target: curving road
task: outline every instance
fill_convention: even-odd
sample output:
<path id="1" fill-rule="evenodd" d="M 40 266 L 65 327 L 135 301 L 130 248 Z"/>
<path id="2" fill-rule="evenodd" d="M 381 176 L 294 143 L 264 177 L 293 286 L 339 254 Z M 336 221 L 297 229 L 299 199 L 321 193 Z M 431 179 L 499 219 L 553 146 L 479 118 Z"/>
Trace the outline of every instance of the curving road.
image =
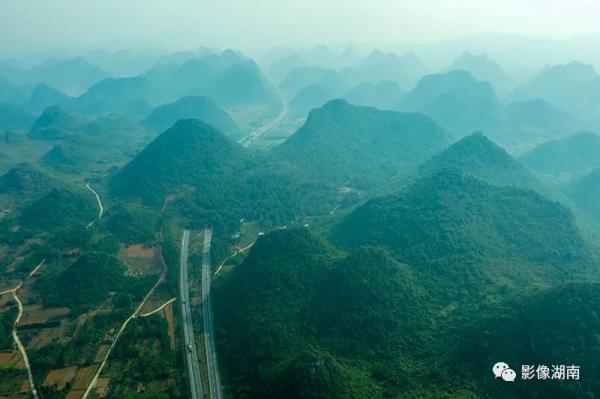
<path id="1" fill-rule="evenodd" d="M 90 183 L 86 183 L 86 188 L 92 192 L 95 196 L 99 209 L 99 213 L 97 219 L 96 219 L 89 223 L 86 227 L 86 229 L 92 226 L 96 221 L 100 220 L 103 214 L 104 209 L 99 194 L 91 187 Z"/>
<path id="2" fill-rule="evenodd" d="M 278 116 L 273 120 L 269 122 L 265 125 L 251 132 L 247 135 L 237 142 L 245 147 L 249 147 L 252 143 L 261 137 L 266 133 L 276 127 L 285 119 L 289 112 L 289 105 L 283 96 L 279 95 L 283 106 L 282 110 Z"/>
<path id="3" fill-rule="evenodd" d="M 17 327 L 23 313 L 23 306 L 21 301 L 16 292 L 22 287 L 23 283 L 31 278 L 45 262 L 44 258 L 30 273 L 23 282 L 19 283 L 15 288 L 10 289 L 0 292 L 0 295 L 10 293 L 17 304 L 18 309 L 18 313 L 13 326 L 12 335 L 16 345 L 21 354 L 27 371 L 31 392 L 34 399 L 38 399 L 39 398 L 33 378 L 31 366 L 25 348 L 20 339 L 17 332 Z"/>
<path id="4" fill-rule="evenodd" d="M 210 293 L 211 276 L 210 267 L 210 249 L 212 234 L 212 230 L 207 227 L 204 231 L 203 260 L 202 258 L 202 292 L 203 314 L 203 319 L 205 339 L 205 346 L 207 370 L 208 377 L 209 395 L 209 399 L 221 399 L 222 395 L 220 378 L 216 353 L 216 348 L 214 336 L 214 325 Z"/>
<path id="5" fill-rule="evenodd" d="M 156 282 L 130 316 L 124 322 L 115 336 L 104 357 L 93 377 L 80 399 L 87 399 L 93 389 L 96 385 L 98 379 L 106 364 L 107 363 L 111 353 L 125 329 L 132 320 L 138 317 L 141 310 L 147 301 L 152 295 L 156 289 L 162 282 L 165 278 L 166 270 L 166 265 L 161 273 L 161 274 Z"/>
<path id="6" fill-rule="evenodd" d="M 203 399 L 204 397 L 198 356 L 194 336 L 192 315 L 191 308 L 189 301 L 188 262 L 188 249 L 189 245 L 190 231 L 186 229 L 183 233 L 181 242 L 180 275 L 180 292 L 182 319 L 182 327 L 184 335 L 185 353 L 190 385 L 192 399 Z"/>

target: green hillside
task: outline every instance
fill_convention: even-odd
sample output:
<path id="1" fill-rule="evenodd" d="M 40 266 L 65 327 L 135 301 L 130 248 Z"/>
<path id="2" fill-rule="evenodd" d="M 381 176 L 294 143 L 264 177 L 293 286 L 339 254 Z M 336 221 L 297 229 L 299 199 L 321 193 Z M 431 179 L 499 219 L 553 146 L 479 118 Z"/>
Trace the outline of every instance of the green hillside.
<path id="1" fill-rule="evenodd" d="M 64 143 L 58 144 L 45 153 L 40 159 L 41 165 L 62 172 L 70 173 L 79 172 L 87 162 L 87 160 L 80 146 L 75 143 L 69 142 L 71 143 Z"/>
<path id="2" fill-rule="evenodd" d="M 391 177 L 404 174 L 408 170 L 443 149 L 449 140 L 445 132 L 432 121 L 421 115 L 382 111 L 373 108 L 354 106 L 342 100 L 335 100 L 318 109 L 311 112 L 305 124 L 292 136 L 272 151 L 276 154 L 298 165 L 309 169 L 338 184 L 370 189 L 375 185 L 385 183 Z"/>
<path id="3" fill-rule="evenodd" d="M 392 251 L 396 259 L 412 266 L 423 282 L 435 290 L 437 298 L 470 302 L 488 295 L 496 296 L 499 292 L 559 282 L 581 272 L 589 260 L 589 252 L 570 212 L 558 203 L 547 200 L 534 192 L 515 188 L 493 186 L 450 169 L 418 180 L 401 193 L 370 200 L 350 213 L 333 231 L 333 241 L 346 249 L 366 245 L 381 246 Z"/>
<path id="4" fill-rule="evenodd" d="M 45 306 L 78 306 L 96 304 L 105 299 L 109 292 L 120 291 L 126 289 L 125 265 L 112 256 L 102 253 L 89 252 L 80 258 L 60 273 L 54 273 L 46 279 L 41 280 L 40 285 L 41 293 Z M 68 292 L 64 292 L 57 287 L 69 287 Z"/>
<path id="5" fill-rule="evenodd" d="M 428 75 L 419 80 L 418 84 L 400 100 L 397 106 L 399 110 L 414 111 L 419 111 L 428 104 L 448 93 L 457 91 L 464 88 L 467 88 L 477 83 L 477 82 L 470 73 L 460 70 L 453 70 L 442 74 L 434 74 Z"/>
<path id="6" fill-rule="evenodd" d="M 17 129 L 29 129 L 35 120 L 33 116 L 18 106 L 8 103 L 0 102 L 0 130 Z"/>
<path id="7" fill-rule="evenodd" d="M 576 180 L 570 190 L 570 198 L 579 206 L 600 221 L 600 168 L 599 168 Z"/>
<path id="8" fill-rule="evenodd" d="M 370 106 L 381 109 L 391 109 L 392 105 L 403 95 L 403 93 L 400 87 L 396 82 L 390 81 L 381 81 L 378 83 L 374 83 L 364 82 L 355 87 L 350 90 L 343 96 L 349 103 L 362 106 Z"/>
<path id="9" fill-rule="evenodd" d="M 457 137 L 462 137 L 476 131 L 497 132 L 505 123 L 503 108 L 490 83 L 474 81 L 466 86 L 450 90 L 423 106 L 419 111 L 430 117 Z"/>
<path id="10" fill-rule="evenodd" d="M 288 98 L 292 98 L 303 88 L 313 85 L 319 85 L 319 83 L 329 80 L 331 76 L 335 75 L 335 71 L 317 67 L 306 67 L 299 67 L 292 70 L 286 75 L 278 87 L 281 92 Z"/>
<path id="11" fill-rule="evenodd" d="M 112 178 L 110 185 L 112 193 L 122 198 L 140 200 L 145 204 L 162 207 L 166 201 L 177 201 L 179 210 L 200 221 L 211 222 L 220 226 L 227 225 L 242 218 L 286 222 L 294 216 L 322 212 L 329 199 L 327 186 L 320 185 L 321 190 L 317 190 L 317 183 L 292 165 L 252 153 L 231 140 L 214 128 L 198 120 L 181 120 L 154 140 Z"/>
<path id="12" fill-rule="evenodd" d="M 169 104 L 162 105 L 154 109 L 143 122 L 146 125 L 156 129 L 167 129 L 180 119 L 199 119 L 213 126 L 228 135 L 235 136 L 239 134 L 239 129 L 236 124 L 226 111 L 221 108 L 214 100 L 208 97 L 198 96 L 188 96 Z"/>
<path id="13" fill-rule="evenodd" d="M 334 91 L 322 85 L 314 84 L 305 87 L 298 91 L 298 92 L 290 101 L 290 109 L 293 114 L 299 116 L 305 116 L 313 109 L 321 107 L 328 102 L 337 97 Z"/>
<path id="14" fill-rule="evenodd" d="M 568 283 L 509 301 L 501 306 L 484 309 L 480 316 L 466 325 L 453 361 L 463 365 L 457 372 L 485 387 L 485 393 L 493 398 L 517 397 L 522 398 L 591 398 L 600 394 L 600 382 L 598 378 L 600 359 L 600 341 L 598 336 L 600 303 L 600 285 L 593 283 Z M 497 383 L 491 375 L 492 365 L 502 360 L 516 369 L 517 379 L 521 379 L 521 365 L 546 366 L 552 370 L 552 365 L 580 365 L 580 381 L 536 381 L 537 377 L 530 381 L 517 381 L 513 384 Z"/>
<path id="15" fill-rule="evenodd" d="M 486 81 L 492 84 L 496 92 L 503 96 L 509 93 L 512 88 L 514 87 L 515 83 L 497 62 L 489 58 L 484 54 L 475 55 L 467 50 L 456 59 L 448 69 L 451 70 L 463 70 L 468 72 L 474 76 L 477 80 Z"/>
<path id="16" fill-rule="evenodd" d="M 599 126 L 600 121 L 595 104 L 600 100 L 600 77 L 593 66 L 574 61 L 563 65 L 546 66 L 535 76 L 517 88 L 512 95 L 512 99 L 521 99 L 542 98 L 556 105 L 595 128 Z"/>
<path id="17" fill-rule="evenodd" d="M 506 115 L 511 124 L 523 132 L 522 138 L 537 141 L 564 137 L 578 130 L 582 125 L 579 121 L 568 113 L 548 102 L 540 98 L 511 102 L 505 106 Z"/>
<path id="18" fill-rule="evenodd" d="M 594 133 L 588 132 L 580 132 L 571 136 L 561 140 L 552 141 L 541 144 L 532 150 L 520 157 L 520 161 L 532 169 L 545 174 L 554 175 L 558 177 L 562 175 L 568 176 L 589 173 L 592 169 L 600 167 L 600 136 Z"/>
<path id="19" fill-rule="evenodd" d="M 230 66 L 219 73 L 209 82 L 204 87 L 200 88 L 199 93 L 203 93 L 213 98 L 225 106 L 233 107 L 245 105 L 250 105 L 265 104 L 274 108 L 281 108 L 281 103 L 274 88 L 264 76 L 254 61 L 249 60 Z"/>
<path id="20" fill-rule="evenodd" d="M 56 184 L 55 180 L 40 169 L 29 163 L 21 163 L 12 168 L 4 175 L 0 176 L 0 194 L 14 196 L 22 200 L 31 200 L 42 196 L 48 193 Z"/>
<path id="21" fill-rule="evenodd" d="M 326 243 L 302 229 L 273 232 L 259 239 L 244 262 L 215 286 L 215 312 L 221 363 L 233 397 L 243 393 L 249 397 L 301 397 L 314 398 L 339 397 L 362 398 L 381 397 L 382 390 L 372 372 L 373 368 L 402 364 L 407 367 L 418 362 L 418 355 L 426 344 L 432 324 L 428 298 L 416 284 L 408 268 L 394 261 L 385 253 L 376 249 L 363 249 L 346 257 Z M 303 365 L 311 368 L 302 370 Z"/>
<path id="22" fill-rule="evenodd" d="M 529 171 L 503 149 L 481 133 L 475 133 L 460 140 L 425 162 L 416 169 L 416 176 L 424 176 L 448 169 L 456 169 L 462 172 L 495 185 L 520 187 L 542 191 L 541 185 Z"/>
<path id="23" fill-rule="evenodd" d="M 133 76 L 135 77 L 112 78 L 108 78 L 101 81 L 92 86 L 84 93 L 69 103 L 70 108 L 82 114 L 96 115 L 100 115 L 108 113 L 115 113 L 123 115 L 146 116 L 151 110 L 149 103 L 155 97 L 152 82 L 141 76 Z"/>
<path id="24" fill-rule="evenodd" d="M 45 195 L 28 206 L 23 210 L 20 220 L 23 225 L 29 228 L 46 230 L 54 228 L 77 225 L 84 226 L 96 218 L 98 214 L 98 207 L 96 201 L 91 193 L 81 190 L 74 190 L 61 188 L 54 188 Z"/>
<path id="25" fill-rule="evenodd" d="M 29 133 L 29 137 L 33 139 L 52 140 L 62 139 L 77 134 L 81 128 L 81 121 L 58 106 L 51 106 L 46 108 L 33 125 Z"/>
<path id="26" fill-rule="evenodd" d="M 35 112 L 41 112 L 50 106 L 61 105 L 69 101 L 70 97 L 48 85 L 41 83 L 34 88 L 27 103 L 27 107 Z"/>

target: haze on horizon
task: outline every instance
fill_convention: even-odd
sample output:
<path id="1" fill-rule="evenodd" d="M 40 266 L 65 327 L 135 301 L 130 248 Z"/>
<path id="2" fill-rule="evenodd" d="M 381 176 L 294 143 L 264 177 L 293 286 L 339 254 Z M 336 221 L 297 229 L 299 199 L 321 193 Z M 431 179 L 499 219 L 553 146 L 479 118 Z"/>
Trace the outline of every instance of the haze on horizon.
<path id="1" fill-rule="evenodd" d="M 101 48 L 105 49 L 138 48 L 164 48 L 168 50 L 192 49 L 201 46 L 229 47 L 250 51 L 260 50 L 273 46 L 307 46 L 317 44 L 358 43 L 382 45 L 396 45 L 427 42 L 468 36 L 483 32 L 497 32 L 557 39 L 598 34 L 597 22 L 600 18 L 600 2 L 592 0 L 510 0 L 487 2 L 472 0 L 410 0 L 406 1 L 384 0 L 363 1 L 321 0 L 286 1 L 274 0 L 259 0 L 252 2 L 237 0 L 208 1 L 202 0 L 145 1 L 127 0 L 57 0 L 50 2 L 38 0 L 2 0 L 0 18 L 0 50 L 5 56 L 60 49 L 75 50 Z"/>

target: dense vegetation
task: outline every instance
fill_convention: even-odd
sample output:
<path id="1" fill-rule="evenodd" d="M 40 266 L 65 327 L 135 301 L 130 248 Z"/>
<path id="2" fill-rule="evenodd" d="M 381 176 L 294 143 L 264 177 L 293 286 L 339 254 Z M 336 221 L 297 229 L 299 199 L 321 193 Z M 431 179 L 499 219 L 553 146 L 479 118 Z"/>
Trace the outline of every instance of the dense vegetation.
<path id="1" fill-rule="evenodd" d="M 455 355 L 455 361 L 463 365 L 461 373 L 485 387 L 493 397 L 502 397 L 537 398 L 543 397 L 572 398 L 592 398 L 600 395 L 600 387 L 597 378 L 600 359 L 599 312 L 600 285 L 593 283 L 567 283 L 523 297 L 509 301 L 500 306 L 484 309 L 481 316 L 466 325 Z M 530 381 L 506 385 L 499 384 L 488 376 L 491 365 L 500 360 L 518 368 L 517 373 L 521 372 L 520 365 L 545 365 L 550 368 L 554 365 L 580 365 L 581 381 Z M 480 367 L 481 364 L 490 365 L 489 369 Z"/>
<path id="2" fill-rule="evenodd" d="M 372 375 L 373 368 L 398 367 L 413 371 L 411 363 L 418 362 L 419 352 L 429 346 L 427 330 L 432 327 L 431 310 L 426 307 L 427 297 L 415 283 L 408 269 L 378 249 L 363 249 L 346 257 L 325 242 L 300 229 L 274 232 L 259 240 L 244 262 L 219 283 L 215 291 L 219 351 L 232 395 L 238 396 L 243 393 L 249 397 L 348 397 L 353 398 L 380 397 L 382 390 L 377 377 Z"/>
<path id="3" fill-rule="evenodd" d="M 57 184 L 55 180 L 42 170 L 29 163 L 21 163 L 12 168 L 5 174 L 0 177 L 0 194 L 14 196 L 23 200 L 31 200 L 37 198 L 46 194 Z"/>
<path id="4" fill-rule="evenodd" d="M 198 120 L 182 120 L 158 137 L 127 165 L 114 176 L 111 183 L 112 191 L 119 197 L 137 199 L 150 206 L 161 207 L 166 204 L 170 208 L 174 208 L 191 218 L 196 218 L 199 226 L 203 222 L 212 224 L 221 231 L 230 229 L 242 218 L 267 221 L 284 224 L 299 215 L 321 213 L 333 196 L 326 186 L 317 191 L 317 185 L 292 165 L 265 157 L 259 157 L 233 142 L 214 128 Z"/>
<path id="5" fill-rule="evenodd" d="M 549 201 L 532 191 L 493 186 L 449 169 L 419 180 L 401 193 L 371 200 L 348 215 L 334 230 L 333 237 L 335 242 L 349 248 L 364 245 L 374 245 L 389 248 L 399 260 L 415 266 L 417 272 L 446 299 L 472 302 L 490 295 L 499 295 L 500 290 L 539 284 L 550 284 L 571 278 L 589 262 L 588 251 L 571 213 L 558 203 Z M 451 289 L 455 281 L 460 281 L 460 289 Z"/>
<path id="6" fill-rule="evenodd" d="M 600 78 L 592 66 L 577 63 L 546 67 L 530 80 L 518 82 L 492 58 L 466 52 L 432 75 L 412 51 L 401 55 L 380 51 L 339 53 L 321 45 L 311 50 L 275 49 L 255 61 L 232 50 L 221 52 L 206 48 L 148 57 L 132 51 L 92 52 L 84 58 L 53 59 L 27 70 L 11 59 L 0 62 L 0 292 L 16 285 L 25 310 L 18 327 L 41 399 L 77 396 L 127 320 L 91 397 L 124 398 L 186 398 L 190 395 L 178 302 L 150 315 L 129 318 L 157 281 L 156 289 L 142 308 L 144 313 L 178 295 L 181 235 L 183 228 L 192 229 L 190 283 L 199 357 L 205 361 L 198 275 L 203 247 L 198 230 L 212 226 L 213 301 L 218 355 L 225 398 L 359 399 L 600 398 L 600 307 L 598 229 L 600 218 L 600 146 L 598 134 L 581 130 L 599 126 Z M 24 396 L 28 377 L 14 362 L 18 358 L 11 333 L 18 309 L 6 291 L 0 311 L 0 350 L 14 352 L 0 356 L 0 397 Z M 580 364 L 583 377 L 578 381 L 525 382 L 520 379 L 521 364 Z M 492 377 L 491 366 L 504 360 L 516 369 L 519 379 L 510 385 Z M 235 142 L 249 132 L 263 133 L 251 141 L 248 149 Z M 89 182 L 103 203 L 102 218 Z M 267 66 L 277 90 L 258 67 Z"/>
<path id="7" fill-rule="evenodd" d="M 182 365 L 173 363 L 175 357 L 167 330 L 167 324 L 165 319 L 157 315 L 145 318 L 138 318 L 131 323 L 112 353 L 110 367 L 107 374 L 112 380 L 111 388 L 108 394 L 108 398 L 124 398 L 135 399 L 150 398 L 154 399 L 171 398 L 182 398 L 186 397 L 185 393 L 180 391 L 178 386 L 183 386 L 187 377 L 178 370 Z"/>
<path id="8" fill-rule="evenodd" d="M 414 175 L 421 177 L 429 175 L 448 169 L 460 170 L 464 174 L 472 176 L 495 185 L 518 187 L 543 191 L 541 185 L 528 170 L 505 151 L 481 133 L 475 133 L 460 140 L 422 164 L 418 166 Z"/>
<path id="9" fill-rule="evenodd" d="M 448 144 L 449 139 L 445 132 L 432 121 L 421 115 L 381 111 L 374 108 L 353 106 L 342 100 L 335 100 L 311 112 L 305 124 L 291 137 L 282 144 L 274 149 L 275 154 L 283 157 L 298 165 L 305 167 L 338 184 L 361 188 L 368 188 L 388 182 L 391 177 L 400 175 L 441 150 Z"/>
<path id="10" fill-rule="evenodd" d="M 62 270 L 54 272 L 39 282 L 39 291 L 46 306 L 66 306 L 78 309 L 97 305 L 107 297 L 110 292 L 128 292 L 138 297 L 143 290 L 145 284 L 130 277 L 125 276 L 125 266 L 114 257 L 105 253 L 88 252 L 73 263 Z M 60 287 L 69 287 L 68 291 Z"/>
<path id="11" fill-rule="evenodd" d="M 14 344 L 12 336 L 12 332 L 15 320 L 17 316 L 18 310 L 15 303 L 15 306 L 7 307 L 7 309 L 0 313 L 0 350 L 4 350 L 9 351 L 14 348 Z"/>
<path id="12" fill-rule="evenodd" d="M 45 195 L 25 208 L 21 216 L 21 222 L 26 226 L 32 229 L 48 229 L 55 228 L 67 225 L 86 225 L 97 217 L 98 213 L 98 206 L 94 198 L 90 195 L 82 190 L 72 190 L 61 187 L 57 187 L 50 191 Z"/>

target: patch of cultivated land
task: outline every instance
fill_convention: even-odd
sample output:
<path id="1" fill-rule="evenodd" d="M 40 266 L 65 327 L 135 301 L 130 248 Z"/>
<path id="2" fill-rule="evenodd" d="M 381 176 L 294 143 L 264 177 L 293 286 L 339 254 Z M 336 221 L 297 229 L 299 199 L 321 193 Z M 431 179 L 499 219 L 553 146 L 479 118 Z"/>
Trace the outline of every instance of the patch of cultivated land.
<path id="1" fill-rule="evenodd" d="M 75 377 L 77 373 L 77 367 L 73 366 L 70 366 L 65 368 L 52 370 L 48 374 L 41 386 L 50 387 L 54 386 L 58 391 L 65 389 L 66 385 L 72 382 Z"/>
<path id="2" fill-rule="evenodd" d="M 45 308 L 41 305 L 33 305 L 25 308 L 20 324 L 21 326 L 25 326 L 29 324 L 41 323 L 45 323 L 52 319 L 62 318 L 70 313 L 69 309 L 65 307 L 61 307 Z"/>
<path id="3" fill-rule="evenodd" d="M 175 329 L 173 315 L 173 303 L 172 303 L 168 305 L 162 311 L 167 321 L 168 325 L 168 333 L 170 340 L 171 348 L 175 348 L 176 341 L 175 340 Z"/>
<path id="4" fill-rule="evenodd" d="M 119 258 L 128 266 L 127 274 L 138 277 L 160 274 L 162 268 L 162 260 L 160 255 L 160 251 L 156 248 L 150 248 L 140 244 L 136 244 L 123 248 L 119 253 Z"/>
<path id="5" fill-rule="evenodd" d="M 5 368 L 10 368 L 25 369 L 24 363 L 20 354 L 18 351 L 12 351 L 10 352 L 0 352 L 0 367 Z"/>

